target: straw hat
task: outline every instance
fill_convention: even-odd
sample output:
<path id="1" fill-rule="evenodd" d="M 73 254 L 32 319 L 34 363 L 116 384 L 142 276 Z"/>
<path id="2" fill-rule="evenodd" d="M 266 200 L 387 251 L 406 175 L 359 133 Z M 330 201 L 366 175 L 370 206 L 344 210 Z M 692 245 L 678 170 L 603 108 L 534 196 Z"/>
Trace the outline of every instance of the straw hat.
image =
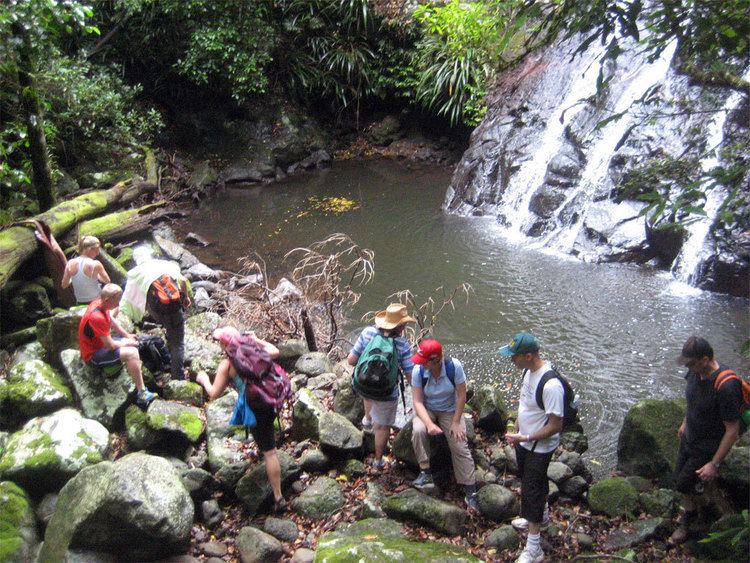
<path id="1" fill-rule="evenodd" d="M 379 328 L 388 330 L 393 329 L 403 324 L 410 322 L 416 322 L 415 319 L 408 315 L 406 305 L 395 303 L 389 305 L 386 309 L 375 314 L 375 325 Z"/>

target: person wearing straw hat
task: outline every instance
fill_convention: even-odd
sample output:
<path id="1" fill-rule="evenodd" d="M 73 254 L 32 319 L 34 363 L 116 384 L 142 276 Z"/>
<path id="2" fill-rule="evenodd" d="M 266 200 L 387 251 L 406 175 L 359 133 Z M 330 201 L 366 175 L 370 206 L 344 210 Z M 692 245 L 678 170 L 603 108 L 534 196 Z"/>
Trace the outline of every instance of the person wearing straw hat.
<path id="1" fill-rule="evenodd" d="M 348 365 L 355 366 L 370 341 L 378 334 L 388 338 L 394 338 L 394 343 L 397 351 L 399 368 L 405 373 L 410 373 L 413 368 L 411 349 L 408 342 L 402 335 L 407 323 L 416 321 L 409 315 L 405 305 L 398 303 L 392 303 L 384 310 L 376 313 L 373 326 L 369 326 L 362 331 L 347 358 Z M 388 401 L 377 401 L 364 399 L 365 415 L 362 421 L 363 428 L 367 429 L 371 426 L 375 435 L 375 457 L 373 466 L 379 469 L 385 467 L 385 462 L 383 458 L 390 431 L 395 422 L 399 392 L 397 386 Z"/>

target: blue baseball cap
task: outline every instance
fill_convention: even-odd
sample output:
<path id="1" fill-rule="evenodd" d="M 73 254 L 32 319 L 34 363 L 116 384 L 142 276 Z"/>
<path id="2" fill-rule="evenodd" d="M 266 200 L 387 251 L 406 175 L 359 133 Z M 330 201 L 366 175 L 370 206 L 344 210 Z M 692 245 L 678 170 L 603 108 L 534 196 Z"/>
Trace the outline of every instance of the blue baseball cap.
<path id="1" fill-rule="evenodd" d="M 540 349 L 538 341 L 534 336 L 526 332 L 518 332 L 509 343 L 498 350 L 499 354 L 504 357 L 510 357 L 516 354 L 535 353 Z"/>

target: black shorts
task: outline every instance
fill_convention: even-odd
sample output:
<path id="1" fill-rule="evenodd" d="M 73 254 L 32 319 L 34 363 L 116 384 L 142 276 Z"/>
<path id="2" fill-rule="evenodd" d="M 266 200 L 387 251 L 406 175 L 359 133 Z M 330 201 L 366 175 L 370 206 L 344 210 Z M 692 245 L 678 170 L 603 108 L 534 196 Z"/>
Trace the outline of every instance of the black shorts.
<path id="1" fill-rule="evenodd" d="M 688 447 L 683 439 L 681 440 L 674 473 L 674 478 L 676 482 L 676 490 L 685 494 L 699 494 L 703 492 L 703 483 L 698 476 L 696 472 L 713 458 L 713 454 L 709 454 L 699 450 L 695 450 Z"/>
<path id="2" fill-rule="evenodd" d="M 276 443 L 274 423 L 276 415 L 273 409 L 265 406 L 259 406 L 253 405 L 252 408 L 256 418 L 256 426 L 250 429 L 250 431 L 261 452 L 267 452 L 276 448 Z"/>
<path id="3" fill-rule="evenodd" d="M 101 369 L 116 365 L 121 365 L 120 352 L 120 348 L 115 348 L 111 349 L 105 348 L 99 348 L 91 357 L 88 363 L 93 367 Z"/>
<path id="4" fill-rule="evenodd" d="M 521 516 L 532 523 L 542 523 L 544 510 L 549 492 L 549 485 L 547 470 L 554 452 L 544 453 L 532 452 L 520 446 L 516 446 L 515 450 L 521 483 Z"/>

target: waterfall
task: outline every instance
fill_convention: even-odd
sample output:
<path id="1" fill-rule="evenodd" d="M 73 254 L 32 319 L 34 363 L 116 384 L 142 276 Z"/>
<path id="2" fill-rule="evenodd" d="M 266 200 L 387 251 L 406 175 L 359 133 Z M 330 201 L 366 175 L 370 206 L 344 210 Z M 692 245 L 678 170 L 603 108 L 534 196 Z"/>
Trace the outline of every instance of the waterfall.
<path id="1" fill-rule="evenodd" d="M 728 194 L 725 188 L 711 180 L 706 180 L 702 187 L 706 196 L 706 200 L 703 208 L 706 214 L 687 226 L 687 237 L 678 256 L 673 263 L 672 272 L 677 281 L 690 285 L 696 285 L 700 265 L 711 253 L 707 240 L 711 228 L 724 201 Z M 709 128 L 707 138 L 707 146 L 708 154 L 700 162 L 701 168 L 704 174 L 709 172 L 719 164 L 718 148 L 723 140 L 725 123 L 731 111 L 735 109 L 742 100 L 743 95 L 739 92 L 732 92 L 727 98 L 721 110 L 712 121 Z M 743 76 L 744 80 L 750 80 L 750 70 Z"/>

